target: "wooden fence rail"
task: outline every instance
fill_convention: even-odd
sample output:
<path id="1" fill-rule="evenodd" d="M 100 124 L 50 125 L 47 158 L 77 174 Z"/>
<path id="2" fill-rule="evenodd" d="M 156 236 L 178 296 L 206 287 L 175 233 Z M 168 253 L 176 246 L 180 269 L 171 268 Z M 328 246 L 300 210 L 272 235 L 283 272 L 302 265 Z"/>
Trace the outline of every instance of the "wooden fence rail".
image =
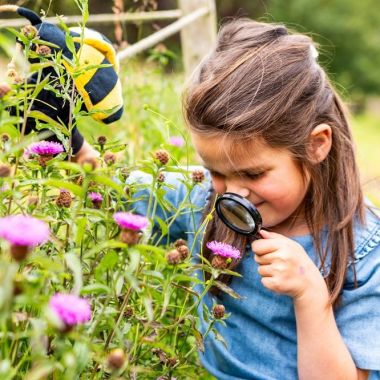
<path id="1" fill-rule="evenodd" d="M 121 60 L 131 57 L 155 45 L 176 33 L 180 32 L 181 38 L 183 59 L 186 76 L 189 76 L 199 62 L 210 50 L 216 39 L 216 13 L 215 0 L 178 0 L 179 9 L 162 11 L 110 14 L 102 14 L 90 15 L 87 22 L 90 23 L 101 23 L 122 21 L 129 22 L 178 19 L 167 26 L 132 45 L 118 52 L 118 58 Z M 0 19 L 0 28 L 11 27 L 15 28 L 25 25 L 25 20 L 19 19 L 12 19 L 8 20 Z M 61 18 L 67 25 L 80 23 L 83 20 L 81 16 L 69 16 Z M 58 23 L 57 18 L 53 17 L 43 19 L 52 23 Z"/>

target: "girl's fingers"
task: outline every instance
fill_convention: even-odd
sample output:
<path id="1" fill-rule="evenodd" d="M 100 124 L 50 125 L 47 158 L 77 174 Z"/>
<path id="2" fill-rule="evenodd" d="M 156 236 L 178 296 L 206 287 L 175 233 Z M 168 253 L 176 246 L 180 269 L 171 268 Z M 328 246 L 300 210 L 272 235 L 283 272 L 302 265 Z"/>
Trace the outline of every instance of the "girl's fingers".
<path id="1" fill-rule="evenodd" d="M 273 276 L 273 272 L 272 267 L 271 265 L 259 265 L 257 269 L 258 273 L 263 277 L 271 277 Z"/>
<path id="2" fill-rule="evenodd" d="M 280 238 L 284 238 L 284 235 L 283 235 L 273 232 L 261 229 L 259 232 L 263 239 L 271 239 Z"/>
<path id="3" fill-rule="evenodd" d="M 255 262 L 256 262 L 260 265 L 265 265 L 270 264 L 275 260 L 276 256 L 276 255 L 269 253 L 265 255 L 259 255 L 255 254 L 254 257 Z"/>
<path id="4" fill-rule="evenodd" d="M 254 241 L 251 246 L 254 253 L 258 255 L 262 255 L 267 254 L 273 252 L 277 250 L 281 247 L 281 241 L 278 239 L 260 239 Z"/>

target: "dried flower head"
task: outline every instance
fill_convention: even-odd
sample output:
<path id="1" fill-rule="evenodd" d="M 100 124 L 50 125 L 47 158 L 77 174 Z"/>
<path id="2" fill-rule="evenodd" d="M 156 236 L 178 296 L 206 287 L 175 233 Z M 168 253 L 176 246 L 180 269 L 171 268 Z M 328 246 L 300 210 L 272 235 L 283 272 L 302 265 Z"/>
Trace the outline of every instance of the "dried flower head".
<path id="1" fill-rule="evenodd" d="M 1 141 L 4 143 L 8 142 L 10 140 L 10 136 L 6 133 L 3 133 L 1 136 Z"/>
<path id="2" fill-rule="evenodd" d="M 154 154 L 154 158 L 159 161 L 162 165 L 166 165 L 169 161 L 170 157 L 168 152 L 166 150 L 160 149 L 162 150 L 157 150 Z"/>
<path id="3" fill-rule="evenodd" d="M 44 141 L 40 141 L 30 145 L 26 150 L 25 153 L 27 155 L 33 154 L 37 155 L 50 156 L 61 153 L 64 151 L 62 144 L 56 142 Z"/>
<path id="4" fill-rule="evenodd" d="M 178 247 L 184 245 L 185 245 L 186 247 L 187 243 L 184 239 L 177 239 L 174 244 L 174 245 L 177 249 Z"/>
<path id="5" fill-rule="evenodd" d="M 204 181 L 205 177 L 204 171 L 202 170 L 194 170 L 191 175 L 192 179 L 194 183 L 200 183 Z"/>
<path id="6" fill-rule="evenodd" d="M 215 304 L 217 305 L 214 305 L 212 310 L 213 314 L 216 319 L 220 319 L 224 317 L 225 312 L 225 308 L 224 305 L 219 304 Z"/>
<path id="7" fill-rule="evenodd" d="M 48 241 L 50 234 L 49 228 L 47 224 L 41 220 L 35 218 L 28 215 L 17 214 L 0 218 L 0 237 L 8 241 L 13 245 L 33 247 L 44 243 Z"/>
<path id="8" fill-rule="evenodd" d="M 184 143 L 185 143 L 184 139 L 180 136 L 173 136 L 169 138 L 169 143 L 174 146 L 179 147 L 183 147 Z"/>
<path id="9" fill-rule="evenodd" d="M 211 241 L 206 244 L 207 248 L 211 250 L 214 255 L 222 256 L 223 257 L 237 259 L 241 257 L 240 251 L 234 247 L 226 243 L 224 243 L 216 241 Z"/>
<path id="10" fill-rule="evenodd" d="M 121 228 L 126 229 L 138 231 L 146 227 L 148 223 L 148 219 L 146 217 L 128 212 L 116 212 L 113 216 L 113 217 L 116 222 Z"/>
<path id="11" fill-rule="evenodd" d="M 0 99 L 2 99 L 5 95 L 11 91 L 11 87 L 6 83 L 1 83 L 0 86 Z"/>
<path id="12" fill-rule="evenodd" d="M 72 294 L 57 293 L 52 296 L 49 302 L 49 307 L 59 318 L 65 325 L 66 327 L 70 327 L 87 322 L 91 319 L 91 308 L 89 302 L 85 299 Z"/>
<path id="13" fill-rule="evenodd" d="M 69 191 L 62 189 L 61 188 L 59 196 L 56 199 L 56 204 L 58 207 L 62 207 L 69 208 L 71 205 L 72 201 L 72 197 Z"/>
<path id="14" fill-rule="evenodd" d="M 157 177 L 157 181 L 161 183 L 163 183 L 165 181 L 165 177 L 164 173 L 160 172 Z"/>

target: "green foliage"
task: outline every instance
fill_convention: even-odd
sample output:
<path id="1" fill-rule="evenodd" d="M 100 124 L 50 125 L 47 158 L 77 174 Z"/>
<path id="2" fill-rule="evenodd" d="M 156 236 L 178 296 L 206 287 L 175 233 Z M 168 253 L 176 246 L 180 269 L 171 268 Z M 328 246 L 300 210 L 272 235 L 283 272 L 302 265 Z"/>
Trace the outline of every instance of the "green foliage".
<path id="1" fill-rule="evenodd" d="M 336 82 L 343 86 L 349 97 L 357 100 L 364 95 L 375 94 L 380 94 L 380 77 L 378 73 L 378 62 L 380 62 L 380 35 L 377 28 L 380 23 L 380 14 L 377 10 L 379 5 L 377 0 L 365 0 L 360 2 L 353 0 L 334 0 L 330 1 L 314 0 L 269 0 L 265 21 L 283 22 L 301 32 L 308 33 L 320 44 L 320 61 Z"/>

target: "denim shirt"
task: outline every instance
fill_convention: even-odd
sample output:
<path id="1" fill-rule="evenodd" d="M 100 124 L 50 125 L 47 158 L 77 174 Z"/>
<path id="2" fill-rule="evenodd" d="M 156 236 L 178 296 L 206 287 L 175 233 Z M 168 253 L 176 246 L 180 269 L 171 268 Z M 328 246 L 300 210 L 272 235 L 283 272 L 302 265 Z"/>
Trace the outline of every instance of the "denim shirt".
<path id="1" fill-rule="evenodd" d="M 243 276 L 233 278 L 230 287 L 243 298 L 235 299 L 225 293 L 217 303 L 223 303 L 227 312 L 232 314 L 225 320 L 226 328 L 217 322 L 215 326 L 226 342 L 227 348 L 210 333 L 205 340 L 205 353 L 199 352 L 200 361 L 205 368 L 218 379 L 225 380 L 252 379 L 262 380 L 297 379 L 297 345 L 296 324 L 292 298 L 269 290 L 262 285 L 252 251 L 247 245 L 247 250 L 236 270 Z M 355 264 L 358 287 L 354 288 L 354 278 L 351 262 L 349 265 L 342 293 L 341 304 L 334 312 L 337 325 L 357 367 L 370 370 L 369 380 L 380 380 L 380 220 L 368 211 L 366 227 L 362 227 L 358 224 L 355 228 Z M 189 212 L 183 212 L 170 227 L 170 241 L 180 238 L 185 238 L 192 249 L 193 260 L 199 252 L 201 235 L 195 235 L 210 193 L 211 185 L 209 173 L 205 170 L 206 178 L 204 183 L 195 186 L 190 195 L 190 201 L 193 206 Z M 181 173 L 167 173 L 165 182 L 170 186 L 165 197 L 176 211 L 186 195 L 186 187 L 181 181 Z M 300 244 L 315 263 L 319 262 L 310 235 L 291 238 Z M 149 195 L 148 190 L 140 190 L 136 195 L 137 200 L 133 206 L 137 213 L 145 215 Z M 201 334 L 205 333 L 208 325 L 204 320 L 202 311 L 205 304 L 211 310 L 214 296 L 206 294 L 198 309 Z M 127 182 L 150 183 L 152 178 L 143 172 L 134 172 Z M 160 208 L 156 211 L 163 221 L 173 215 Z M 194 286 L 197 292 L 201 293 L 203 288 L 202 284 Z M 204 276 L 199 271 L 197 276 Z"/>

